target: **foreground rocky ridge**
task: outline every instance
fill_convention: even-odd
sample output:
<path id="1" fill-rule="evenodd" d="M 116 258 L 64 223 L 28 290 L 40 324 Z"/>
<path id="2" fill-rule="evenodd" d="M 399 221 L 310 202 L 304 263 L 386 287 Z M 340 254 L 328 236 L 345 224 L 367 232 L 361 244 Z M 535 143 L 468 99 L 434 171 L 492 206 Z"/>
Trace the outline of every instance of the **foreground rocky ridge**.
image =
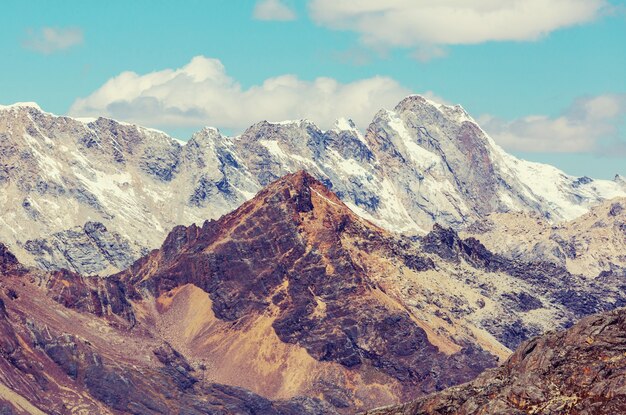
<path id="1" fill-rule="evenodd" d="M 495 415 L 532 414 L 616 414 L 626 412 L 626 392 L 624 385 L 626 373 L 626 312 L 624 308 L 585 318 L 566 331 L 547 334 L 524 343 L 502 366 L 487 371 L 471 382 L 403 405 L 370 411 L 368 415 L 487 414 Z"/>
<path id="2" fill-rule="evenodd" d="M 23 262 L 46 269 L 68 268 L 85 274 L 108 273 L 125 268 L 147 251 L 157 246 L 175 225 L 196 223 L 228 213 L 276 178 L 304 168 L 328 186 L 356 212 L 388 230 L 422 234 L 435 222 L 459 229 L 493 211 L 533 211 L 552 221 L 577 217 L 604 199 L 626 195 L 624 181 L 602 181 L 568 176 L 553 167 L 519 160 L 501 151 L 461 107 L 440 105 L 418 96 L 409 96 L 392 110 L 381 110 L 363 135 L 347 120 L 338 121 L 336 128 L 323 132 L 310 121 L 274 123 L 260 122 L 236 137 L 226 137 L 210 127 L 199 131 L 185 144 L 157 131 L 106 119 L 76 119 L 53 116 L 30 104 L 0 107 L 0 206 L 4 213 L 0 221 L 0 239 L 9 245 Z M 96 227 L 96 234 L 87 230 Z"/>

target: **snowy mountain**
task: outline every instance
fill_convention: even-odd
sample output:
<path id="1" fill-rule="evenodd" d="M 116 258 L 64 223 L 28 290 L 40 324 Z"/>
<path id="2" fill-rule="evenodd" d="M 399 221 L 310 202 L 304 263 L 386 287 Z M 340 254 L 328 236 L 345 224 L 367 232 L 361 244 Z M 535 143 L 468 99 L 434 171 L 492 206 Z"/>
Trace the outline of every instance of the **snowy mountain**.
<path id="1" fill-rule="evenodd" d="M 108 119 L 75 119 L 48 114 L 32 103 L 0 107 L 0 232 L 0 240 L 6 242 L 22 261 L 48 270 L 63 267 L 84 273 L 107 273 L 123 268 L 149 249 L 157 247 L 171 228 L 218 217 L 234 209 L 270 182 L 286 174 L 304 169 L 323 182 L 358 214 L 389 230 L 421 235 L 436 222 L 459 230 L 492 212 L 522 211 L 536 213 L 553 222 L 578 217 L 603 200 L 626 195 L 626 182 L 619 176 L 613 182 L 568 176 L 552 166 L 522 161 L 502 151 L 460 106 L 445 106 L 416 95 L 407 97 L 392 110 L 380 110 L 363 135 L 349 120 L 338 120 L 334 129 L 323 131 L 310 121 L 259 122 L 236 137 L 226 137 L 212 127 L 196 132 L 186 144 L 158 131 Z"/>
<path id="2" fill-rule="evenodd" d="M 494 213 L 468 227 L 460 234 L 464 237 L 472 237 L 478 239 L 491 251 L 505 256 L 513 260 L 522 260 L 530 262 L 547 262 L 566 268 L 569 272 L 595 278 L 607 273 L 626 274 L 626 198 L 615 198 L 607 201 L 593 207 L 585 214 L 570 221 L 560 222 L 557 226 L 536 215 L 518 212 Z"/>

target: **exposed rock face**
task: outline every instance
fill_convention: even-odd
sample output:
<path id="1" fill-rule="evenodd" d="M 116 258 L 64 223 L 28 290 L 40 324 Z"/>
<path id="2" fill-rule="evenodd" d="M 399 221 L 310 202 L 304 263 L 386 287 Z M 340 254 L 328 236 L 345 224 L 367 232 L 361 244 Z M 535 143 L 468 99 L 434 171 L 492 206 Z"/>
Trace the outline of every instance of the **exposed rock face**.
<path id="1" fill-rule="evenodd" d="M 423 394 L 472 378 L 485 368 L 496 364 L 497 358 L 481 348 L 477 340 L 468 337 L 443 352 L 421 325 L 407 310 L 400 299 L 378 288 L 378 273 L 364 267 L 351 243 L 361 238 L 369 242 L 368 252 L 386 251 L 396 247 L 396 241 L 381 229 L 357 217 L 332 193 L 310 175 L 300 172 L 272 183 L 251 201 L 217 221 L 206 222 L 202 227 L 177 227 L 168 237 L 161 248 L 138 262 L 118 277 L 140 290 L 147 290 L 156 298 L 166 298 L 190 283 L 208 293 L 213 313 L 220 320 L 244 327 L 265 316 L 269 317 L 273 334 L 283 343 L 303 348 L 323 372 L 331 370 L 337 373 L 330 378 L 313 373 L 299 387 L 314 394 L 320 393 L 337 406 L 370 406 L 377 400 L 394 400 L 405 395 L 413 387 Z M 198 360 L 214 348 L 205 340 L 200 348 L 193 345 L 199 338 L 182 345 Z M 271 395 L 271 390 L 263 389 L 262 380 L 251 376 L 243 380 L 254 384 L 244 386 L 261 388 L 258 393 Z M 413 255 L 412 263 L 423 263 L 422 270 L 433 266 L 425 256 Z M 388 395 L 367 397 L 367 391 L 375 387 L 384 390 Z M 289 372 L 279 368 L 278 373 L 270 375 L 289 379 Z M 444 340 L 450 345 L 454 343 L 451 337 Z M 277 354 L 278 361 L 289 358 Z M 204 336 L 213 337 L 200 329 Z"/>
<path id="2" fill-rule="evenodd" d="M 520 291 L 513 290 L 499 294 L 499 303 L 510 310 L 508 314 L 535 316 L 535 322 L 531 319 L 519 320 L 498 317 L 482 320 L 482 326 L 495 335 L 498 340 L 513 350 L 523 341 L 535 335 L 541 334 L 547 327 L 540 328 L 532 323 L 539 323 L 535 310 L 539 311 L 550 305 L 560 308 L 559 322 L 555 321 L 553 327 L 568 327 L 574 321 L 584 316 L 626 305 L 626 296 L 623 289 L 624 285 L 619 276 L 609 274 L 595 280 L 572 274 L 564 268 L 549 262 L 528 262 L 510 259 L 490 252 L 475 238 L 461 239 L 454 231 L 435 225 L 434 230 L 422 239 L 423 249 L 427 252 L 432 252 L 449 261 L 458 261 L 462 259 L 477 269 L 481 269 L 490 273 L 500 273 L 508 275 L 525 284 L 525 289 Z"/>
<path id="3" fill-rule="evenodd" d="M 336 413 L 331 406 L 315 398 L 299 397 L 277 401 L 271 401 L 242 388 L 218 384 L 206 379 L 206 368 L 191 366 L 184 356 L 150 332 L 149 326 L 137 326 L 132 308 L 119 281 L 112 278 L 84 278 L 69 272 L 43 273 L 23 268 L 16 273 L 14 258 L 1 247 L 2 268 L 0 272 L 0 406 L 2 413 L 57 414 L 87 413 L 110 414 L 234 414 L 295 415 L 304 414 L 319 415 Z"/>
<path id="4" fill-rule="evenodd" d="M 53 116 L 27 104 L 0 108 L 0 204 L 0 238 L 27 264 L 49 269 L 68 268 L 85 274 L 111 273 L 124 267 L 150 249 L 155 248 L 175 225 L 196 223 L 225 214 L 253 196 L 262 187 L 285 174 L 305 169 L 332 190 L 356 212 L 389 230 L 422 234 L 435 222 L 459 229 L 493 211 L 533 211 L 553 221 L 580 216 L 591 206 L 606 198 L 626 195 L 622 180 L 604 181 L 571 177 L 549 166 L 521 161 L 501 151 L 462 108 L 436 104 L 418 96 L 409 96 L 393 110 L 381 110 L 363 135 L 348 121 L 340 121 L 335 128 L 324 132 L 308 121 L 276 123 L 260 122 L 236 137 L 224 137 L 216 129 L 204 128 L 183 144 L 157 131 L 104 119 L 84 120 Z M 101 223 L 107 232 L 88 233 L 90 223 Z"/>
<path id="5" fill-rule="evenodd" d="M 132 264 L 140 254 L 146 254 L 147 250 L 131 242 L 116 232 L 110 233 L 101 222 L 87 222 L 84 226 L 54 233 L 48 239 L 43 238 L 25 241 L 24 248 L 33 257 L 37 266 L 44 270 L 55 270 L 61 268 L 67 269 L 89 275 L 101 272 L 105 273 L 126 268 Z"/>
<path id="6" fill-rule="evenodd" d="M 619 309 L 614 311 L 585 318 L 566 331 L 547 334 L 524 343 L 501 367 L 487 371 L 472 382 L 400 406 L 384 408 L 368 412 L 372 415 L 471 414 L 613 414 L 626 412 L 626 393 L 624 389 L 624 380 L 626 376 L 626 309 Z"/>
<path id="7" fill-rule="evenodd" d="M 589 212 L 573 220 L 554 225 L 539 217 L 520 213 L 511 213 L 493 214 L 475 223 L 462 233 L 464 237 L 472 236 L 478 239 L 492 251 L 514 259 L 536 262 L 548 262 L 566 268 L 572 273 L 581 274 L 591 278 L 602 277 L 611 274 L 622 275 L 626 269 L 626 199 L 619 198 L 610 200 L 592 208 Z"/>
<path id="8" fill-rule="evenodd" d="M 15 256 L 4 244 L 0 243 L 0 270 L 4 273 L 18 273 L 23 268 Z"/>

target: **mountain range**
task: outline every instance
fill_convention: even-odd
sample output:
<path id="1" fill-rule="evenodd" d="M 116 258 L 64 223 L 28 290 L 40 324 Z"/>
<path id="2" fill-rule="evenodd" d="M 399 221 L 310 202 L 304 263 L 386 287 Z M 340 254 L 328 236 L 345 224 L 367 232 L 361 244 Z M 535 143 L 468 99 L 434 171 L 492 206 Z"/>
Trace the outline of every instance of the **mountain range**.
<path id="1" fill-rule="evenodd" d="M 461 106 L 444 106 L 417 95 L 405 98 L 392 110 L 380 110 L 363 134 L 348 120 L 338 120 L 335 128 L 323 132 L 310 121 L 259 122 L 235 137 L 225 137 L 215 128 L 204 128 L 184 143 L 158 131 L 107 119 L 76 119 L 52 115 L 29 103 L 0 107 L 0 206 L 4 213 L 1 219 L 0 236 L 24 263 L 48 270 L 65 268 L 85 274 L 109 274 L 121 270 L 158 245 L 174 226 L 201 222 L 228 213 L 278 177 L 305 169 L 337 194 L 354 212 L 388 230 L 423 236 L 434 223 L 460 230 L 492 213 L 515 211 L 536 214 L 550 223 L 578 218 L 599 202 L 626 195 L 626 182 L 619 175 L 612 181 L 570 176 L 551 166 L 520 160 L 502 151 Z"/>
<path id="2" fill-rule="evenodd" d="M 48 114 L 32 103 L 0 107 L 0 333 L 0 413 L 209 414 L 348 414 L 389 404 L 373 413 L 565 413 L 623 406 L 618 378 L 623 371 L 622 309 L 626 304 L 626 181 L 618 175 L 613 181 L 568 176 L 554 167 L 520 160 L 504 152 L 460 106 L 441 105 L 420 96 L 408 96 L 392 110 L 381 110 L 363 134 L 348 120 L 339 120 L 334 128 L 324 132 L 308 121 L 259 122 L 236 137 L 225 137 L 215 128 L 204 128 L 184 143 L 156 130 L 106 119 L 76 119 Z"/>
<path id="3" fill-rule="evenodd" d="M 180 407 L 189 413 L 345 413 L 405 401 L 470 380 L 506 359 L 514 347 L 536 334 L 570 325 L 582 316 L 626 305 L 622 288 L 577 275 L 550 263 L 525 263 L 491 253 L 474 238 L 461 239 L 454 230 L 437 225 L 425 236 L 412 237 L 394 234 L 355 214 L 321 182 L 303 171 L 273 181 L 248 202 L 217 220 L 173 228 L 159 249 L 151 251 L 125 270 L 109 277 L 86 277 L 67 270 L 45 271 L 23 266 L 7 248 L 2 247 L 1 291 L 4 344 L 0 369 L 6 406 L 36 413 L 39 409 L 54 413 L 168 413 Z"/>

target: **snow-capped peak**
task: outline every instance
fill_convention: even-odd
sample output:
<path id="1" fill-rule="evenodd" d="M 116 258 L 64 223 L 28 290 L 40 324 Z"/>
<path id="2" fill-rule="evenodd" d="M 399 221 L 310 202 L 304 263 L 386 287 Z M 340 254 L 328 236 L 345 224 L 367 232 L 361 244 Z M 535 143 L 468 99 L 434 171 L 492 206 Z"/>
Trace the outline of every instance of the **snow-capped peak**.
<path id="1" fill-rule="evenodd" d="M 8 105 L 0 105 L 0 110 L 10 109 L 17 108 L 25 108 L 23 107 L 38 109 L 36 110 L 42 111 L 41 107 L 36 103 L 34 102 L 16 102 L 16 103 Z"/>
<path id="2" fill-rule="evenodd" d="M 268 124 L 273 125 L 291 126 L 291 125 L 299 127 L 303 127 L 301 126 L 306 125 L 314 124 L 311 120 L 304 118 L 306 119 L 294 120 L 272 121 L 266 121 Z"/>
<path id="3" fill-rule="evenodd" d="M 338 119 L 335 122 L 332 130 L 339 131 L 352 131 L 359 132 L 359 131 L 352 119 L 344 118 L 343 117 Z"/>
<path id="4" fill-rule="evenodd" d="M 536 212 L 555 221 L 576 217 L 601 200 L 626 195 L 626 181 L 621 176 L 612 181 L 574 178 L 551 166 L 519 160 L 498 147 L 461 106 L 442 104 L 416 94 L 404 99 L 392 110 L 381 110 L 363 133 L 347 118 L 338 119 L 331 130 L 323 131 L 309 120 L 293 120 L 270 123 L 262 120 L 235 137 L 223 136 L 217 128 L 206 127 L 194 134 L 188 144 L 181 148 L 171 137 L 155 130 L 103 118 L 77 121 L 64 116 L 62 122 L 50 123 L 48 117 L 35 117 L 36 104 L 19 103 L 5 108 L 35 108 L 1 113 L 11 123 L 0 123 L 0 133 L 10 137 L 15 148 L 28 145 L 34 160 L 26 170 L 21 160 L 10 161 L 21 167 L 11 171 L 11 180 L 38 183 L 49 193 L 40 193 L 28 206 L 49 206 L 61 196 L 83 216 L 62 219 L 56 228 L 45 228 L 26 237 L 32 239 L 83 224 L 86 217 L 94 218 L 123 235 L 126 229 L 154 228 L 149 241 L 141 235 L 126 234 L 143 247 L 152 248 L 163 235 L 163 230 L 176 224 L 198 221 L 228 212 L 276 178 L 304 169 L 329 186 L 357 213 L 390 230 L 413 233 L 427 229 L 434 223 L 461 228 L 491 212 L 513 211 Z M 42 213 L 22 212 L 27 208 L 0 203 L 0 208 L 13 209 L 25 217 L 28 229 L 39 229 L 43 222 L 32 225 Z M 55 190 L 68 182 L 74 187 Z M 97 218 L 93 212 L 105 212 Z"/>

